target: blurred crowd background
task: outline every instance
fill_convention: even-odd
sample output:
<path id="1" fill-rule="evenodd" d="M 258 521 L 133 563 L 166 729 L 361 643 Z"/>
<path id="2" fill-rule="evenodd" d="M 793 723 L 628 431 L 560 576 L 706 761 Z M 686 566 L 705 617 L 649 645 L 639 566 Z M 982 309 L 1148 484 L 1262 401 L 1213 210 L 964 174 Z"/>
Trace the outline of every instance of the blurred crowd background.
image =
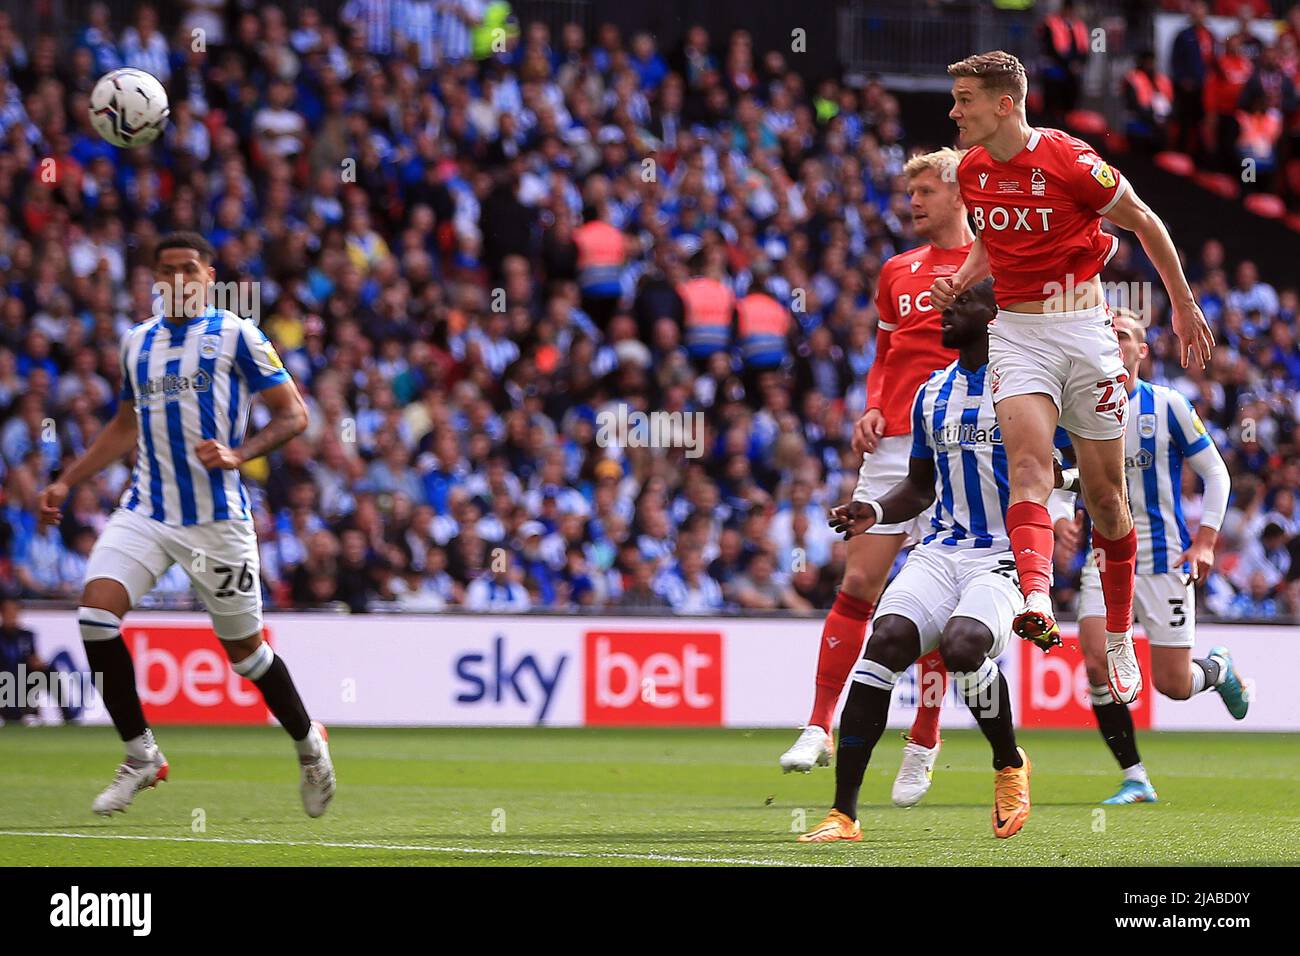
<path id="1" fill-rule="evenodd" d="M 116 408 L 119 337 L 151 313 L 151 245 L 167 230 L 200 229 L 218 247 L 217 278 L 257 289 L 256 315 L 309 401 L 307 434 L 243 470 L 254 502 L 267 606 L 487 610 L 616 608 L 686 612 L 829 608 L 843 569 L 845 546 L 827 527 L 827 509 L 850 496 L 860 462 L 848 443 L 874 355 L 876 277 L 885 258 L 917 245 L 900 171 L 910 152 L 945 144 L 913 142 L 897 96 L 876 80 L 806 79 L 780 50 L 757 49 L 743 26 L 723 35 L 692 27 L 673 50 L 610 25 L 553 29 L 481 0 L 352 0 L 329 22 L 313 9 L 191 0 L 175 33 L 160 33 L 158 12 L 141 3 L 127 21 L 96 5 L 75 34 L 21 38 L 0 12 L 0 580 L 25 599 L 76 599 L 89 552 L 130 475 L 124 462 L 73 492 L 62 526 L 37 533 L 33 503 L 54 469 L 87 447 Z M 1222 617 L 1275 619 L 1300 612 L 1297 276 L 1261 274 L 1214 240 L 1183 250 L 1190 278 L 1220 344 L 1210 370 L 1182 369 L 1158 300 L 1146 378 L 1176 387 L 1191 399 L 1231 468 L 1234 494 L 1203 609 Z M 90 130 L 85 104 L 95 79 L 121 64 L 155 73 L 170 90 L 171 124 L 154 148 L 111 149 Z M 1232 43 L 1211 53 L 1244 80 L 1238 101 L 1251 110 L 1256 86 L 1294 111 L 1295 41 L 1257 50 Z M 602 440 L 601 424 L 620 411 L 682 412 L 702 454 Z M 1103 278 L 1118 283 L 1159 281 L 1128 234 Z M 187 577 L 173 567 L 146 603 L 180 607 L 190 601 Z M 1045 18 L 1034 86 L 1050 84 L 1060 29 Z M 1058 555 L 1058 594 L 1068 610 L 1083 555 Z M 1199 514 L 1199 479 L 1188 469 L 1183 506 L 1194 528 Z"/>

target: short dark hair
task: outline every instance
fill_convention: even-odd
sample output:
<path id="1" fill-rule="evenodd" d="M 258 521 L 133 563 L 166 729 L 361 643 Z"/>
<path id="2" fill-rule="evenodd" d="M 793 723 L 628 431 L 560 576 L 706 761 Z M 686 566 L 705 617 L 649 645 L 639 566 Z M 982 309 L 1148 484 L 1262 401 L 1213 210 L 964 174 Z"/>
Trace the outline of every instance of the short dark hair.
<path id="1" fill-rule="evenodd" d="M 173 248 L 190 249 L 198 251 L 202 259 L 206 262 L 212 262 L 215 257 L 215 250 L 211 243 L 199 233 L 190 231 L 179 231 L 166 234 L 154 248 L 154 258 L 155 264 L 159 259 L 162 251 Z"/>

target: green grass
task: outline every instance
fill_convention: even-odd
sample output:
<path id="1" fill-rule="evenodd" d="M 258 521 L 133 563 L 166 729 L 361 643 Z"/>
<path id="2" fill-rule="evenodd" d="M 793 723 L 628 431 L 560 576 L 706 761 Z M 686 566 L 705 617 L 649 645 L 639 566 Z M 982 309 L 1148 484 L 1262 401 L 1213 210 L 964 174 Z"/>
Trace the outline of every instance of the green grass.
<path id="1" fill-rule="evenodd" d="M 0 729 L 0 863 L 11 865 L 651 865 L 666 863 L 888 865 L 1083 865 L 1282 864 L 1300 861 L 1300 740 L 1293 734 L 1145 734 L 1140 746 L 1161 798 L 1160 804 L 1096 809 L 1120 782 L 1112 761 L 1095 732 L 1026 732 L 1020 739 L 1034 761 L 1032 818 L 1009 842 L 993 839 L 989 821 L 992 781 L 986 744 L 973 731 L 947 734 L 932 789 L 923 805 L 905 812 L 889 805 L 889 789 L 901 749 L 892 731 L 877 749 L 862 792 L 862 843 L 809 847 L 794 843 L 796 831 L 819 822 L 832 797 L 833 771 L 782 776 L 775 759 L 794 737 L 791 732 L 718 730 L 440 730 L 334 729 L 330 736 L 341 788 L 327 816 L 306 819 L 298 800 L 296 765 L 287 739 L 273 728 L 161 728 L 158 736 L 173 768 L 170 781 L 139 796 L 129 812 L 106 821 L 89 813 L 90 800 L 110 778 L 121 747 L 109 728 Z"/>

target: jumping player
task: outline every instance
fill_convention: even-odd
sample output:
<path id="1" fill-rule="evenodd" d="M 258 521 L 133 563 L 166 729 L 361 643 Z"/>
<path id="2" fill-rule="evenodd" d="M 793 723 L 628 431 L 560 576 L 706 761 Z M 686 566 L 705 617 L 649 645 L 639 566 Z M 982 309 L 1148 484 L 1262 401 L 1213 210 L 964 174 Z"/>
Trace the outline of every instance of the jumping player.
<path id="1" fill-rule="evenodd" d="M 880 497 L 907 476 L 911 431 L 910 403 L 918 388 L 931 373 L 952 363 L 957 353 L 941 344 L 940 313 L 931 306 L 929 289 L 937 278 L 953 274 L 965 260 L 973 240 L 956 182 L 956 169 L 962 155 L 951 148 L 911 157 L 904 169 L 915 231 L 929 243 L 891 258 L 882 266 L 875 301 L 879 318 L 875 360 L 867 376 L 867 409 L 855 428 L 853 448 L 864 456 L 853 498 L 861 502 Z M 797 741 L 779 758 L 783 770 L 808 772 L 817 764 L 825 766 L 834 752 L 830 732 L 835 710 L 848 677 L 860 655 L 868 622 L 899 551 L 907 541 L 917 542 L 928 532 L 920 519 L 894 524 L 876 524 L 866 534 L 850 538 L 843 584 L 825 623 L 819 650 L 814 705 L 806 726 Z M 938 653 L 922 658 L 918 671 L 919 704 L 892 794 L 898 806 L 913 806 L 928 791 L 939 746 L 939 714 L 947 677 Z"/>
<path id="2" fill-rule="evenodd" d="M 1204 367 L 1214 340 L 1183 274 L 1175 249 L 1161 220 L 1137 197 L 1127 180 L 1083 142 L 1059 130 L 1030 128 L 1025 118 L 1026 73 L 1018 58 L 999 51 L 975 55 L 950 66 L 954 104 L 950 114 L 968 151 L 958 169 L 958 183 L 979 235 L 958 274 L 936 280 L 931 299 L 939 309 L 972 284 L 992 274 L 999 311 L 990 328 L 990 376 L 1010 468 L 1011 503 L 1005 517 L 1025 601 L 1013 624 L 1016 634 L 1048 648 L 1061 640 L 1049 597 L 1054 531 L 1045 505 L 1053 487 L 1052 437 L 1058 423 L 1071 434 L 1088 510 L 1094 523 L 1093 546 L 1104 557 L 1098 574 L 1106 609 L 1107 682 L 1114 699 L 1125 704 L 1135 700 L 1143 682 L 1132 646 L 1133 581 L 1137 540 L 1125 493 L 1123 444 L 1127 417 L 1127 379 L 1098 276 L 1119 243 L 1100 229 L 1101 218 L 1135 233 L 1162 279 L 1172 307 L 1172 327 L 1180 341 L 1183 366 L 1192 358 Z"/>
<path id="3" fill-rule="evenodd" d="M 992 820 L 995 836 L 1007 838 L 1019 831 L 1030 813 L 1030 760 L 1016 744 L 1008 686 L 994 659 L 1005 649 L 1021 597 L 1003 516 L 1009 494 L 1006 459 L 989 385 L 987 325 L 996 312 L 991 281 L 964 290 L 942 315 L 943 343 L 960 350 L 959 360 L 932 374 L 916 395 L 912 415 L 912 445 L 907 478 L 878 500 L 854 501 L 833 510 L 831 522 L 836 531 L 854 536 L 877 524 L 910 521 L 938 499 L 930 520 L 931 532 L 911 552 L 902 570 L 883 594 L 841 718 L 834 806 L 823 822 L 798 840 L 812 843 L 861 839 L 856 813 L 858 796 L 871 752 L 883 732 L 896 679 L 919 656 L 937 649 L 994 753 L 995 793 Z M 1069 443 L 1062 431 L 1057 442 Z"/>
<path id="4" fill-rule="evenodd" d="M 92 811 L 104 815 L 126 810 L 138 792 L 168 778 L 169 766 L 147 724 L 137 692 L 132 657 L 121 635 L 122 619 L 174 562 L 182 565 L 211 615 L 212 625 L 235 671 L 258 687 L 272 713 L 294 740 L 301 767 L 300 793 L 308 816 L 323 815 L 335 791 L 335 778 L 324 727 L 310 719 L 284 663 L 263 640 L 258 547 L 247 496 L 237 470 L 242 463 L 267 454 L 304 430 L 308 422 L 306 406 L 271 344 L 252 322 L 207 305 L 215 276 L 213 247 L 198 233 L 175 233 L 160 240 L 155 252 L 155 281 L 163 291 L 164 312 L 130 329 L 121 346 L 123 382 L 116 414 L 88 449 L 40 494 L 39 519 L 43 527 L 59 522 L 70 490 L 136 448 L 137 458 L 131 482 L 90 555 L 78 616 L 90 670 L 102 676 L 102 697 L 127 752 L 112 781 L 93 802 Z M 260 394 L 272 417 L 265 427 L 244 441 L 253 394 Z"/>
<path id="5" fill-rule="evenodd" d="M 1114 325 L 1128 377 L 1130 415 L 1125 436 L 1125 458 L 1129 495 L 1138 537 L 1135 589 L 1135 616 L 1146 632 L 1151 646 L 1151 669 L 1156 691 L 1171 699 L 1184 700 L 1206 690 L 1216 690 L 1234 719 L 1245 718 L 1250 703 L 1227 648 L 1215 646 L 1204 659 L 1194 659 L 1195 601 L 1193 585 L 1213 568 L 1217 532 L 1226 511 L 1230 490 L 1229 472 L 1193 408 L 1177 390 L 1139 380 L 1139 367 L 1148 354 L 1144 328 L 1131 310 L 1114 310 Z M 1125 775 L 1119 790 L 1103 803 L 1120 804 L 1156 801 L 1157 795 L 1138 754 L 1133 720 L 1126 705 L 1112 700 L 1106 686 L 1104 609 L 1098 572 L 1091 556 L 1083 572 L 1078 615 L 1080 639 L 1090 685 L 1092 705 L 1102 735 Z M 1194 537 L 1190 534 L 1182 509 L 1181 480 L 1185 461 L 1205 481 L 1202 519 Z"/>

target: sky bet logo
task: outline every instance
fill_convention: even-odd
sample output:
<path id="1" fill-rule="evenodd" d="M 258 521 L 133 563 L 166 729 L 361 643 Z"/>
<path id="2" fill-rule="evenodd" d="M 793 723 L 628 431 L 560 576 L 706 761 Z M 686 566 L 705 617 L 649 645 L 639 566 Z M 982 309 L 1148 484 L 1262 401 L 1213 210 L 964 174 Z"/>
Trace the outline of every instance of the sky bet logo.
<path id="1" fill-rule="evenodd" d="M 547 716 L 556 690 L 568 659 L 567 655 L 559 654 L 549 667 L 531 653 L 511 658 L 504 635 L 494 637 L 490 653 L 466 653 L 455 659 L 455 675 L 465 686 L 454 698 L 460 704 L 476 704 L 485 701 L 498 706 L 514 704 L 536 706 L 535 722 L 540 725 Z"/>

